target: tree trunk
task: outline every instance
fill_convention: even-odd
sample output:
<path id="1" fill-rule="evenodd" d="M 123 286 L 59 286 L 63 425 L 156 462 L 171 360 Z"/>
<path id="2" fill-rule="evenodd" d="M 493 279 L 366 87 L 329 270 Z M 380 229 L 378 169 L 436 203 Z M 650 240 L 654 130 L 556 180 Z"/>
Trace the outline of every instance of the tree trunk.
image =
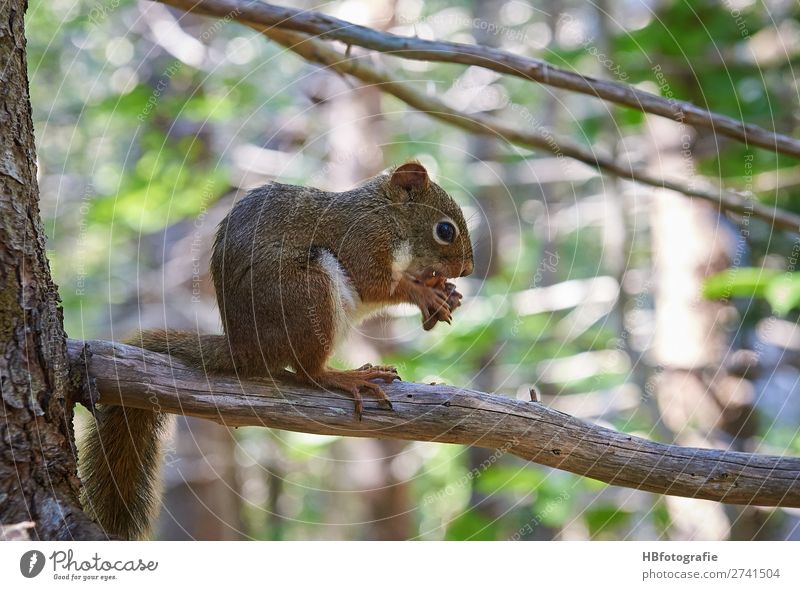
<path id="1" fill-rule="evenodd" d="M 237 483 L 234 454 L 236 443 L 232 430 L 206 420 L 189 417 L 180 417 L 177 421 L 174 456 L 167 456 L 164 472 L 165 480 L 163 503 L 158 529 L 158 540 L 241 540 L 245 538 L 241 518 L 241 490 Z"/>
<path id="2" fill-rule="evenodd" d="M 720 417 L 720 408 L 713 395 L 713 388 L 706 375 L 723 375 L 722 362 L 729 344 L 720 319 L 723 303 L 701 299 L 702 282 L 708 275 L 728 267 L 730 262 L 725 248 L 724 237 L 717 211 L 706 203 L 687 203 L 677 195 L 662 191 L 655 195 L 651 211 L 653 236 L 654 275 L 658 278 L 655 295 L 656 325 L 654 352 L 660 370 L 655 376 L 656 400 L 663 423 L 673 435 L 673 444 L 725 448 L 714 428 Z M 685 498 L 669 498 L 665 500 L 671 518 L 670 539 L 675 540 L 724 540 L 729 534 L 730 524 L 721 505 Z M 690 138 L 687 131 L 671 123 L 649 118 L 654 163 L 665 173 L 692 174 L 694 164 L 689 149 Z"/>
<path id="3" fill-rule="evenodd" d="M 28 86 L 24 26 L 25 0 L 11 0 L 0 3 L 0 391 L 3 415 L 0 419 L 0 439 L 3 443 L 0 459 L 0 524 L 7 525 L 28 521 L 36 523 L 30 536 L 40 539 L 95 539 L 106 537 L 81 509 L 78 497 L 79 483 L 72 440 L 72 404 L 69 400 L 70 384 L 61 309 L 56 285 L 52 282 L 45 252 L 45 237 L 39 214 L 34 140 Z"/>

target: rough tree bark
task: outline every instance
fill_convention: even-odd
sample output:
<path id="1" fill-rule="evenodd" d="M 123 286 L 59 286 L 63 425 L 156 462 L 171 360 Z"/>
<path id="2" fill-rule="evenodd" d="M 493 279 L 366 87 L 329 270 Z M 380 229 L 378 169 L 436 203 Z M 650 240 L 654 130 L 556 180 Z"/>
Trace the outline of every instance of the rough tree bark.
<path id="1" fill-rule="evenodd" d="M 31 537 L 41 539 L 93 539 L 106 537 L 81 509 L 78 499 L 79 486 L 71 432 L 72 406 L 69 400 L 69 367 L 66 355 L 66 340 L 56 284 L 52 283 L 45 251 L 45 234 L 39 216 L 34 139 L 28 88 L 24 16 L 27 3 L 23 0 L 10 0 L 0 3 L 0 393 L 2 400 L 0 471 L 0 525 L 10 525 L 24 521 L 34 521 Z"/>

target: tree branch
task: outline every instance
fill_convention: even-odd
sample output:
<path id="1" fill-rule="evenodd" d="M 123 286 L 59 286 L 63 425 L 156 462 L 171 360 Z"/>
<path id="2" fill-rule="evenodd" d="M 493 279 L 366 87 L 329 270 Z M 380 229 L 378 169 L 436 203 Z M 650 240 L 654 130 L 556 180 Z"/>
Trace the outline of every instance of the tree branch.
<path id="1" fill-rule="evenodd" d="M 468 115 L 445 105 L 441 100 L 418 91 L 409 85 L 407 81 L 399 80 L 377 67 L 353 57 L 347 56 L 303 35 L 244 21 L 242 22 L 309 61 L 323 65 L 343 74 L 347 74 L 367 83 L 378 85 L 381 90 L 396 97 L 416 110 L 473 133 L 499 138 L 519 146 L 547 151 L 559 157 L 566 156 L 618 177 L 660 188 L 669 189 L 690 197 L 708 201 L 724 210 L 745 216 L 751 216 L 763 219 L 775 227 L 795 232 L 800 231 L 800 215 L 762 204 L 754 196 L 730 190 L 695 187 L 675 179 L 664 179 L 632 166 L 616 162 L 613 158 L 564 138 L 557 137 L 543 129 L 524 130 L 501 122 L 495 118 L 478 113 Z"/>
<path id="2" fill-rule="evenodd" d="M 224 15 L 219 11 L 208 11 L 209 6 L 216 6 L 216 0 L 207 0 L 197 11 L 208 14 L 218 14 L 251 27 L 307 60 L 330 68 L 340 73 L 349 75 L 366 83 L 379 85 L 381 90 L 394 96 L 413 108 L 470 132 L 502 139 L 518 146 L 547 151 L 559 157 L 568 157 L 618 177 L 652 186 L 671 190 L 712 203 L 721 209 L 747 217 L 751 216 L 762 219 L 775 227 L 797 233 L 800 229 L 800 215 L 760 203 L 753 195 L 727 189 L 696 187 L 676 179 L 664 179 L 638 168 L 618 162 L 608 156 L 564 138 L 557 137 L 545 129 L 535 126 L 533 130 L 524 130 L 479 113 L 468 115 L 445 105 L 441 100 L 418 91 L 409 85 L 407 81 L 397 79 L 380 68 L 334 50 L 323 43 L 300 34 L 250 21 L 244 18 L 238 6 Z M 181 0 L 160 0 L 164 3 L 193 9 Z"/>
<path id="3" fill-rule="evenodd" d="M 317 12 L 277 6 L 260 2 L 245 2 L 241 0 L 157 0 L 189 11 L 300 32 L 414 60 L 444 62 L 478 66 L 538 83 L 600 98 L 607 101 L 697 127 L 709 129 L 714 133 L 745 143 L 800 158 L 800 140 L 784 135 L 713 112 L 686 101 L 663 98 L 622 82 L 601 80 L 559 68 L 543 60 L 518 55 L 490 47 L 400 36 L 367 28 Z"/>
<path id="4" fill-rule="evenodd" d="M 366 400 L 363 421 L 354 420 L 352 399 L 345 395 L 283 383 L 243 382 L 231 377 L 209 376 L 165 356 L 126 345 L 102 341 L 88 341 L 90 354 L 84 354 L 84 342 L 71 340 L 67 344 L 73 370 L 82 372 L 96 388 L 100 403 L 148 409 L 209 419 L 228 426 L 261 426 L 317 434 L 457 443 L 501 450 L 539 464 L 566 470 L 614 485 L 672 495 L 685 496 L 735 504 L 800 507 L 800 458 L 771 456 L 661 444 L 593 425 L 533 402 L 524 402 L 452 386 L 397 383 L 385 387 L 395 411 L 380 410 L 374 401 Z"/>

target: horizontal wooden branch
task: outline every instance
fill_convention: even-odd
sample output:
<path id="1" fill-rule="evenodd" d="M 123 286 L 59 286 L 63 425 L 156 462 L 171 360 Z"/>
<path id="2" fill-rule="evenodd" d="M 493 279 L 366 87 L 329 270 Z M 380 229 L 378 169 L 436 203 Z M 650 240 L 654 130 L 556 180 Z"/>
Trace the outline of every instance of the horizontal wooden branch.
<path id="1" fill-rule="evenodd" d="M 400 36 L 358 25 L 317 12 L 243 0 L 157 0 L 196 13 L 238 20 L 299 32 L 413 60 L 444 62 L 478 66 L 542 84 L 600 98 L 606 101 L 709 130 L 713 133 L 728 137 L 749 145 L 756 146 L 800 158 L 800 139 L 781 134 L 710 111 L 688 102 L 654 95 L 626 83 L 597 79 L 557 67 L 543 60 L 519 55 L 486 46 L 457 43 Z"/>
<path id="2" fill-rule="evenodd" d="M 399 382 L 384 388 L 394 404 L 394 411 L 379 409 L 375 401 L 366 398 L 363 421 L 355 420 L 352 399 L 342 394 L 281 383 L 244 382 L 231 377 L 207 375 L 163 355 L 108 341 L 68 341 L 68 348 L 73 371 L 86 375 L 101 403 L 148 409 L 209 419 L 228 426 L 261 426 L 317 434 L 456 443 L 500 450 L 539 464 L 557 468 L 619 486 L 665 494 L 706 499 L 733 504 L 800 507 L 800 458 L 762 455 L 661 444 L 587 423 L 534 402 L 525 402 L 451 386 Z"/>
<path id="3" fill-rule="evenodd" d="M 301 34 L 248 22 L 244 22 L 269 38 L 301 56 L 308 61 L 319 64 L 378 87 L 382 91 L 392 95 L 423 113 L 475 134 L 485 135 L 527 148 L 544 150 L 557 156 L 571 158 L 614 176 L 660 188 L 669 189 L 690 197 L 707 201 L 726 211 L 747 217 L 751 216 L 762 219 L 775 227 L 797 233 L 800 229 L 800 215 L 784 210 L 762 204 L 753 196 L 726 189 L 717 189 L 694 186 L 682 180 L 662 178 L 637 167 L 617 162 L 611 157 L 535 126 L 526 129 L 504 123 L 491 116 L 478 113 L 466 114 L 450 107 L 437 98 L 418 91 L 406 81 L 397 79 L 377 66 L 369 64 L 355 57 L 343 55 L 325 44 Z"/>

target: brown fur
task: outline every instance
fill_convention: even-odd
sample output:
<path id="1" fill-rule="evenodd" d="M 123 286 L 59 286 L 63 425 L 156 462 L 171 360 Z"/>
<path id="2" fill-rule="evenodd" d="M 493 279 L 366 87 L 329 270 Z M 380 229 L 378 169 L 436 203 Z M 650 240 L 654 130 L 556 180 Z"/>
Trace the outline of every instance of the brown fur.
<path id="1" fill-rule="evenodd" d="M 157 512 L 160 494 L 160 480 L 158 476 L 160 465 L 160 442 L 166 421 L 166 415 L 138 409 L 111 406 L 95 409 L 95 420 L 83 441 L 81 452 L 81 476 L 83 483 L 83 505 L 109 535 L 130 539 L 137 539 L 145 537 Z"/>
<path id="2" fill-rule="evenodd" d="M 211 261 L 211 270 L 225 335 L 201 335 L 171 331 L 145 331 L 128 343 L 175 356 L 209 372 L 235 373 L 243 377 L 279 376 L 291 367 L 296 377 L 318 386 L 345 390 L 353 394 L 359 419 L 362 407 L 360 390 L 372 391 L 390 409 L 391 403 L 373 379 L 388 381 L 398 377 L 391 367 L 368 367 L 353 371 L 333 371 L 326 366 L 336 340 L 334 283 L 320 260 L 334 256 L 363 304 L 415 303 L 426 318 L 437 305 L 445 305 L 447 293 L 438 292 L 415 278 L 433 270 L 449 278 L 471 273 L 473 265 L 468 231 L 460 208 L 445 191 L 431 181 L 421 164 L 411 161 L 390 174 L 378 176 L 351 190 L 339 193 L 274 183 L 255 189 L 234 206 L 218 228 Z M 158 497 L 159 438 L 166 419 L 151 412 L 113 407 L 99 410 L 83 449 L 85 503 L 108 532 L 131 538 L 142 537 L 150 527 Z M 460 234 L 450 246 L 438 243 L 433 236 L 434 225 L 444 217 L 452 219 Z M 406 240 L 410 247 L 409 265 L 399 282 L 392 266 L 396 251 Z"/>

